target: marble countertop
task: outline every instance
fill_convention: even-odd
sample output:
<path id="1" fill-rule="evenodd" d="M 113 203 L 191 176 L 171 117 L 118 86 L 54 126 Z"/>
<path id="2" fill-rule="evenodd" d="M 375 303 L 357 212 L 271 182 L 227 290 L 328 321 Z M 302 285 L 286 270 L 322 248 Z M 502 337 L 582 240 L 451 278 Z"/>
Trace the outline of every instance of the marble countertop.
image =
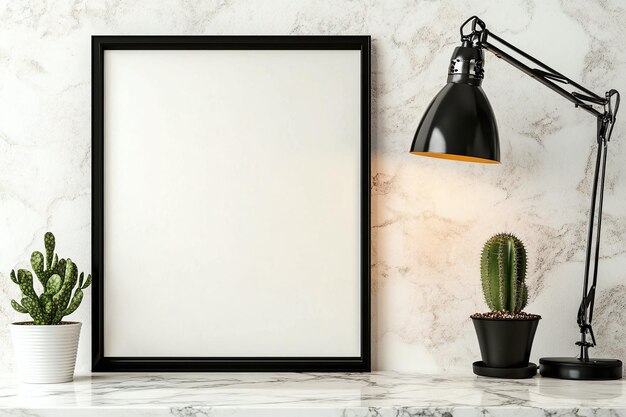
<path id="1" fill-rule="evenodd" d="M 56 417 L 89 416 L 115 417 L 124 416 L 178 416 L 185 417 L 244 416 L 281 417 L 285 416 L 320 417 L 337 417 L 488 416 L 524 417 L 529 416 L 626 416 L 626 398 L 623 381 L 586 382 L 557 380 L 538 377 L 525 380 L 505 380 L 481 378 L 470 375 L 421 375 L 384 372 L 367 374 L 262 374 L 189 373 L 185 374 L 99 374 L 76 376 L 74 383 L 51 385 L 20 384 L 12 375 L 0 376 L 0 416 Z"/>

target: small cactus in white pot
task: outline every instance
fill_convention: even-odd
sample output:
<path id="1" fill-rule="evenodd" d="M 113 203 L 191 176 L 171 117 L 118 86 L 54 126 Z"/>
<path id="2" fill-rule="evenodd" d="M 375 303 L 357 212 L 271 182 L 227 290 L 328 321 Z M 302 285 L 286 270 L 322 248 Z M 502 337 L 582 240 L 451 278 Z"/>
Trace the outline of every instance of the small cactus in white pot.
<path id="1" fill-rule="evenodd" d="M 23 382 L 34 383 L 51 383 L 68 382 L 73 379 L 76 357 L 81 326 L 80 322 L 63 321 L 64 317 L 74 312 L 79 306 L 83 298 L 83 292 L 92 282 L 91 274 L 84 278 L 84 273 L 79 274 L 77 265 L 70 259 L 59 259 L 55 252 L 55 236 L 49 232 L 44 235 L 45 256 L 39 251 L 33 252 L 30 261 L 41 288 L 39 295 L 34 287 L 33 275 L 28 269 L 18 269 L 17 273 L 11 271 L 10 278 L 19 287 L 21 294 L 19 301 L 11 300 L 12 307 L 20 313 L 29 314 L 33 320 L 13 323 L 10 325 L 18 371 Z"/>

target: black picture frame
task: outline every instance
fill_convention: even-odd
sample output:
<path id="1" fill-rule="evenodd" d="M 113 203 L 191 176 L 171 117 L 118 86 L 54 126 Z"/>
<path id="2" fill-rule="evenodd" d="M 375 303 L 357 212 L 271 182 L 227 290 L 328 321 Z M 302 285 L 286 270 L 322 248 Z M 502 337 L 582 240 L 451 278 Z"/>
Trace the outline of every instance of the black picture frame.
<path id="1" fill-rule="evenodd" d="M 370 118 L 370 66 L 371 44 L 370 36 L 92 36 L 92 260 L 93 287 L 92 300 L 92 370 L 98 372 L 119 371 L 142 372 L 183 371 L 276 371 L 369 372 L 371 368 L 370 291 Z M 113 49 L 130 50 L 195 50 L 199 49 L 252 50 L 360 50 L 360 110 L 361 114 L 360 187 L 361 240 L 360 245 L 360 336 L 360 356 L 356 357 L 108 357 L 104 355 L 104 287 L 106 283 L 104 264 L 104 110 L 104 51 Z"/>

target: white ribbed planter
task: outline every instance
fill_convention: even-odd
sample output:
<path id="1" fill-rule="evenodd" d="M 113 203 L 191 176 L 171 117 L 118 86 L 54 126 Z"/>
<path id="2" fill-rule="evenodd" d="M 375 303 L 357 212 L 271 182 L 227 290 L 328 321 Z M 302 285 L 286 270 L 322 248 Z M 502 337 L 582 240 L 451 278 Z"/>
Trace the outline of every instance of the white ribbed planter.
<path id="1" fill-rule="evenodd" d="M 27 325 L 19 323 L 10 324 L 17 366 L 21 381 L 28 383 L 54 383 L 69 382 L 73 380 L 81 323 L 75 322 L 69 322 L 68 324 L 52 325 Z"/>

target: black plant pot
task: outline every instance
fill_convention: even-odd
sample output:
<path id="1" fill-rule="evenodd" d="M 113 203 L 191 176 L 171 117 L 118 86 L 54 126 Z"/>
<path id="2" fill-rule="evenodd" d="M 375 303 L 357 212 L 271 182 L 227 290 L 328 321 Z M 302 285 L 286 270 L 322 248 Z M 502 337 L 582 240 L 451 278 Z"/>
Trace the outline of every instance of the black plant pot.
<path id="1" fill-rule="evenodd" d="M 483 318 L 472 318 L 478 339 L 482 360 L 487 367 L 492 368 L 521 368 L 529 366 L 529 359 L 533 341 L 540 317 L 528 319 L 505 319 Z"/>

